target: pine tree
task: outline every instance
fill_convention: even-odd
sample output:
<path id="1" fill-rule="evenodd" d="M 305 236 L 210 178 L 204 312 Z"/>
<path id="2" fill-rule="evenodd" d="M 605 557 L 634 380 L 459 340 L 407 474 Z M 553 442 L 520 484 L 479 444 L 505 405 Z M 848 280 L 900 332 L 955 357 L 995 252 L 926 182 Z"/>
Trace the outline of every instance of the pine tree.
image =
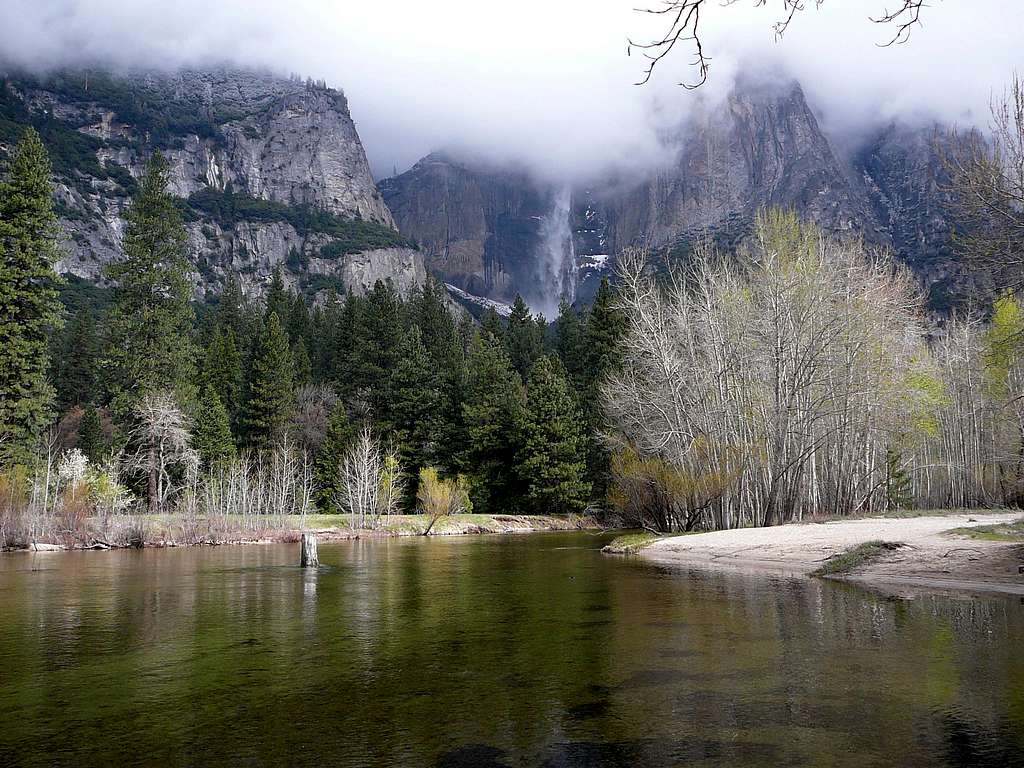
<path id="1" fill-rule="evenodd" d="M 583 423 L 567 381 L 548 357 L 541 357 L 528 373 L 525 408 L 522 412 L 518 431 L 521 445 L 517 455 L 516 468 L 525 492 L 523 500 L 529 510 L 536 514 L 563 514 L 581 511 L 586 504 L 590 488 L 584 477 L 586 469 Z"/>
<path id="2" fill-rule="evenodd" d="M 203 382 L 212 387 L 222 405 L 228 414 L 230 422 L 236 430 L 241 407 L 244 375 L 242 356 L 237 344 L 233 327 L 229 325 L 217 327 L 207 347 L 206 356 L 203 368 Z"/>
<path id="3" fill-rule="evenodd" d="M 84 404 L 96 401 L 99 395 L 96 384 L 98 347 L 97 342 L 97 330 L 93 311 L 88 307 L 84 307 L 73 315 L 61 336 L 59 351 L 53 366 L 53 378 L 57 387 L 57 405 L 62 411 L 76 404 Z"/>
<path id="4" fill-rule="evenodd" d="M 481 334 L 474 339 L 467 357 L 462 407 L 463 439 L 462 469 L 471 479 L 473 508 L 482 512 L 493 512 L 510 507 L 514 503 L 516 480 L 514 465 L 516 446 L 516 430 L 523 405 L 522 385 L 502 345 L 491 336 Z"/>
<path id="5" fill-rule="evenodd" d="M 434 462 L 435 445 L 440 417 L 440 393 L 437 386 L 438 372 L 422 342 L 419 327 L 413 326 L 405 335 L 399 346 L 399 359 L 391 373 L 389 415 L 385 428 L 392 434 L 399 452 L 402 466 L 412 481 L 406 488 L 410 502 L 416 497 L 416 482 L 421 468 Z"/>
<path id="6" fill-rule="evenodd" d="M 7 438 L 0 448 L 10 459 L 26 461 L 46 425 L 51 421 L 54 391 L 47 379 L 49 364 L 49 332 L 59 324 L 56 275 L 53 266 L 59 257 L 57 220 L 53 210 L 50 161 L 46 149 L 34 129 L 28 128 L 16 147 L 6 178 L 0 186 L 0 351 L 0 433 Z"/>
<path id="7" fill-rule="evenodd" d="M 390 420 L 390 408 L 392 400 L 390 389 L 390 374 L 399 361 L 399 348 L 404 332 L 403 306 L 400 298 L 390 283 L 378 281 L 363 303 L 363 310 L 355 315 L 356 325 L 349 340 L 350 348 L 351 373 L 356 390 L 366 398 L 376 418 L 385 423 Z"/>
<path id="8" fill-rule="evenodd" d="M 330 414 L 326 435 L 317 452 L 314 467 L 314 478 L 317 491 L 317 504 L 320 511 L 326 514 L 337 514 L 335 502 L 338 494 L 339 468 L 342 458 L 355 437 L 356 430 L 349 420 L 344 404 L 339 401 Z"/>
<path id="9" fill-rule="evenodd" d="M 193 431 L 193 446 L 197 451 L 205 468 L 210 468 L 233 459 L 236 454 L 235 447 L 230 428 L 229 415 L 213 386 L 208 384 L 202 389 L 198 403 Z"/>
<path id="10" fill-rule="evenodd" d="M 599 384 L 607 374 L 618 369 L 622 358 L 620 343 L 626 331 L 625 316 L 616 308 L 614 294 L 606 276 L 601 282 L 590 310 L 586 324 L 587 368 L 591 384 Z"/>
<path id="11" fill-rule="evenodd" d="M 514 302 L 505 333 L 505 341 L 508 354 L 513 366 L 521 377 L 525 377 L 533 364 L 544 352 L 543 341 L 544 337 L 543 326 L 534 321 L 530 314 L 529 309 L 522 297 L 517 295 Z"/>
<path id="12" fill-rule="evenodd" d="M 229 328 L 233 330 L 236 344 L 240 352 L 247 350 L 253 321 L 251 308 L 242 291 L 240 283 L 234 274 L 230 274 L 227 278 L 218 300 L 215 317 L 215 324 L 220 330 L 225 331 Z"/>
<path id="13" fill-rule="evenodd" d="M 364 316 L 367 311 L 367 302 L 365 298 L 349 294 L 331 313 L 329 320 L 329 336 L 328 347 L 332 356 L 325 360 L 329 373 L 329 377 L 340 397 L 350 399 L 356 394 L 360 386 L 358 373 L 361 366 L 363 351 L 361 347 L 366 337 Z"/>
<path id="14" fill-rule="evenodd" d="M 339 334 L 340 316 L 345 303 L 331 290 L 322 305 L 314 308 L 311 319 L 311 338 L 316 341 L 310 348 L 314 379 L 318 381 L 328 381 L 333 378 L 335 367 L 342 352 Z"/>
<path id="15" fill-rule="evenodd" d="M 308 349 L 312 338 L 312 320 L 307 301 L 301 294 L 295 292 L 290 305 L 286 330 L 293 344 L 302 341 Z"/>
<path id="16" fill-rule="evenodd" d="M 482 314 L 480 321 L 481 329 L 485 335 L 489 334 L 504 344 L 505 342 L 506 327 L 501 318 L 493 307 L 487 307 Z"/>
<path id="17" fill-rule="evenodd" d="M 587 434 L 587 478 L 591 483 L 596 498 L 605 498 L 610 476 L 610 454 L 606 445 L 600 436 L 605 426 L 601 388 L 606 378 L 620 367 L 622 358 L 620 345 L 626 331 L 626 323 L 622 312 L 616 308 L 614 294 L 607 278 L 603 278 L 587 317 L 585 325 L 585 368 L 577 386 Z"/>
<path id="18" fill-rule="evenodd" d="M 107 452 L 107 447 L 98 410 L 90 404 L 85 409 L 80 420 L 78 430 L 77 446 L 91 463 L 95 465 L 102 462 Z"/>
<path id="19" fill-rule="evenodd" d="M 272 275 L 272 281 L 266 292 L 264 316 L 265 321 L 272 314 L 276 314 L 284 327 L 287 322 L 291 313 L 292 297 L 283 280 L 280 268 L 275 268 Z"/>
<path id="20" fill-rule="evenodd" d="M 567 302 L 563 300 L 560 306 L 560 313 L 555 325 L 555 348 L 560 359 L 567 372 L 578 387 L 584 379 L 588 358 L 586 342 L 586 325 L 580 314 Z"/>
<path id="21" fill-rule="evenodd" d="M 909 507 L 913 501 L 912 480 L 906 469 L 902 454 L 897 448 L 889 447 L 886 452 L 886 501 L 888 510 Z"/>
<path id="22" fill-rule="evenodd" d="M 424 287 L 413 314 L 433 366 L 437 403 L 432 425 L 433 435 L 430 461 L 444 470 L 452 469 L 457 461 L 458 439 L 461 428 L 461 393 L 465 354 L 462 333 L 447 303 L 445 290 L 440 282 L 431 278 Z M 468 338 L 472 336 L 471 325 L 465 329 Z"/>
<path id="23" fill-rule="evenodd" d="M 420 294 L 413 303 L 412 312 L 414 322 L 419 329 L 424 346 L 434 361 L 440 365 L 448 365 L 458 355 L 459 341 L 457 325 L 453 316 L 446 303 L 444 289 L 439 281 L 432 277 L 427 280 Z"/>
<path id="24" fill-rule="evenodd" d="M 264 325 L 257 340 L 250 365 L 241 420 L 241 427 L 245 442 L 248 446 L 259 449 L 269 446 L 282 432 L 292 411 L 294 400 L 292 362 L 288 340 L 276 313 L 271 313 Z"/>
<path id="25" fill-rule="evenodd" d="M 302 338 L 298 338 L 291 346 L 292 365 L 294 376 L 294 383 L 296 387 L 309 383 L 312 379 L 312 365 L 307 346 Z"/>
<path id="26" fill-rule="evenodd" d="M 108 322 L 108 343 L 104 363 L 108 390 L 115 415 L 122 423 L 128 419 L 133 407 L 144 396 L 159 390 L 172 390 L 178 403 L 187 408 L 194 399 L 194 359 L 192 339 L 193 312 L 185 251 L 186 235 L 178 209 L 168 191 L 168 164 L 158 152 L 148 164 L 137 194 L 128 212 L 123 244 L 125 259 L 108 266 L 107 276 L 117 284 Z"/>

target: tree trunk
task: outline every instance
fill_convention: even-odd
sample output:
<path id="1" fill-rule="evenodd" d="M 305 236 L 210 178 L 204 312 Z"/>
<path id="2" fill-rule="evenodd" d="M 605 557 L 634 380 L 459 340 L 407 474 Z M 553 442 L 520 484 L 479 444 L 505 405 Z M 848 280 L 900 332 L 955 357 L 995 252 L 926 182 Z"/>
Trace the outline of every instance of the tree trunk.
<path id="1" fill-rule="evenodd" d="M 158 476 L 156 446 L 151 442 L 148 452 L 148 513 L 155 514 L 158 510 Z"/>
<path id="2" fill-rule="evenodd" d="M 317 550 L 317 540 L 315 534 L 307 532 L 301 535 L 301 544 L 300 567 L 318 567 L 319 564 Z"/>

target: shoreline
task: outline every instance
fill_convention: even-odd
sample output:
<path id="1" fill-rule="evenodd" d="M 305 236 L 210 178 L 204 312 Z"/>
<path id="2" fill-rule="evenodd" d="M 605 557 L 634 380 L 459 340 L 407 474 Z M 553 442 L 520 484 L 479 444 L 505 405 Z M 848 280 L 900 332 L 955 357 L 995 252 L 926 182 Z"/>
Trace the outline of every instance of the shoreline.
<path id="1" fill-rule="evenodd" d="M 422 515 L 398 515 L 384 521 L 375 529 L 351 528 L 341 515 L 310 515 L 306 525 L 296 525 L 298 517 L 279 526 L 248 530 L 239 526 L 213 528 L 207 520 L 198 521 L 207 528 L 204 532 L 184 533 L 183 526 L 195 524 L 173 516 L 159 516 L 143 521 L 149 527 L 142 544 L 112 540 L 97 529 L 78 533 L 83 539 L 73 543 L 53 541 L 53 536 L 24 546 L 2 549 L 0 553 L 94 551 L 264 544 L 297 543 L 303 532 L 314 533 L 321 542 L 422 536 L 428 522 Z M 526 533 L 599 529 L 594 521 L 586 516 L 563 517 L 530 515 L 491 515 L 469 514 L 442 518 L 436 522 L 427 537 Z"/>
<path id="2" fill-rule="evenodd" d="M 903 545 L 843 574 L 822 576 L 830 579 L 848 581 L 896 595 L 909 595 L 924 591 L 1024 595 L 1024 575 L 1017 571 L 1024 563 L 1024 542 L 981 540 L 953 532 L 958 529 L 1011 523 L 1022 518 L 1022 512 L 980 512 L 916 517 L 862 518 L 824 522 L 795 523 L 765 528 L 748 528 L 660 538 L 641 548 L 637 553 L 649 562 L 673 569 L 697 568 L 809 578 L 828 561 L 857 546 L 876 541 L 899 543 Z"/>

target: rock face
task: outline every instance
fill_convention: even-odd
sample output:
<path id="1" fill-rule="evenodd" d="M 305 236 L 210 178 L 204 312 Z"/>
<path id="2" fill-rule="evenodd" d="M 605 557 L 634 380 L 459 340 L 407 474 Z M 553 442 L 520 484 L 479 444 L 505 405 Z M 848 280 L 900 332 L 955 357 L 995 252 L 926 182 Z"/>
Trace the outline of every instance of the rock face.
<path id="1" fill-rule="evenodd" d="M 569 215 L 576 277 L 574 297 L 586 301 L 623 247 L 637 243 L 685 257 L 697 239 L 707 237 L 728 248 L 750 234 L 758 210 L 770 206 L 793 208 L 835 236 L 854 237 L 892 248 L 938 295 L 955 273 L 948 198 L 941 190 L 939 161 L 933 132 L 892 126 L 875 133 L 849 157 L 838 153 L 824 133 L 798 84 L 769 85 L 742 83 L 720 107 L 697 112 L 679 132 L 679 150 L 674 163 L 638 180 L 608 179 L 587 189 L 575 189 Z M 543 218 L 551 211 L 552 190 L 524 174 L 512 175 L 446 155 L 430 155 L 406 173 L 380 183 L 400 231 L 421 242 L 432 268 L 456 285 L 479 296 L 506 301 L 518 291 L 528 298 L 538 293 L 534 267 Z"/>
<path id="2" fill-rule="evenodd" d="M 65 72 L 40 78 L 12 72 L 3 78 L 0 106 L 19 123 L 46 125 L 43 135 L 55 159 L 57 205 L 69 238 L 59 270 L 100 281 L 104 265 L 120 257 L 120 243 L 129 193 L 154 149 L 160 149 L 171 166 L 171 192 L 182 199 L 210 192 L 268 204 L 252 206 L 229 221 L 206 210 L 188 211 L 187 224 L 198 295 L 217 290 L 228 272 L 237 272 L 248 291 L 257 292 L 279 266 L 287 281 L 304 289 L 353 279 L 363 289 L 369 276 L 391 278 L 402 287 L 422 283 L 425 273 L 420 255 L 396 233 L 392 216 L 375 184 L 344 95 L 323 85 L 248 71 L 222 70 L 112 75 L 100 72 Z M 360 236 L 340 238 L 339 227 L 358 223 Z M 308 227 L 304 210 L 329 214 Z M 14 138 L 0 135 L 0 152 Z"/>
<path id="3" fill-rule="evenodd" d="M 401 232 L 417 241 L 424 253 L 428 267 L 447 283 L 471 296 L 508 304 L 520 293 L 533 308 L 551 317 L 556 315 L 561 297 L 571 300 L 592 294 L 597 283 L 590 279 L 603 271 L 607 260 L 590 258 L 603 252 L 605 241 L 597 229 L 597 212 L 579 208 L 590 199 L 581 193 L 573 195 L 568 187 L 539 181 L 522 170 L 496 167 L 482 162 L 470 162 L 445 153 L 434 153 L 420 160 L 411 170 L 380 183 L 381 190 Z"/>
<path id="4" fill-rule="evenodd" d="M 956 137 L 944 126 L 910 127 L 894 123 L 870 136 L 853 158 L 853 165 L 861 173 L 865 190 L 883 234 L 883 242 L 891 247 L 898 258 L 910 265 L 929 288 L 932 306 L 941 310 L 957 302 L 977 276 L 968 275 L 960 268 L 953 246 L 953 233 L 957 225 L 947 176 L 940 153 L 951 150 Z"/>
<path id="5" fill-rule="evenodd" d="M 473 294 L 490 296 L 500 300 L 513 298 L 517 287 L 521 290 L 528 288 L 535 275 L 530 267 L 528 255 L 536 249 L 540 240 L 539 222 L 552 206 L 551 191 L 544 189 L 524 172 L 467 163 L 445 154 L 435 153 L 424 158 L 407 172 L 381 182 L 380 188 L 401 232 L 419 243 L 429 268 L 443 276 L 445 280 Z"/>
<path id="6" fill-rule="evenodd" d="M 877 237 L 877 228 L 870 208 L 819 127 L 799 85 L 794 83 L 782 88 L 774 86 L 765 91 L 749 85 L 738 87 L 721 109 L 696 115 L 685 129 L 685 139 L 676 164 L 622 194 L 597 197 L 608 221 L 608 239 L 615 251 L 631 243 L 686 246 L 696 238 L 708 235 L 721 243 L 732 244 L 748 234 L 758 210 L 769 205 L 794 208 L 832 233 L 862 233 L 871 238 Z"/>

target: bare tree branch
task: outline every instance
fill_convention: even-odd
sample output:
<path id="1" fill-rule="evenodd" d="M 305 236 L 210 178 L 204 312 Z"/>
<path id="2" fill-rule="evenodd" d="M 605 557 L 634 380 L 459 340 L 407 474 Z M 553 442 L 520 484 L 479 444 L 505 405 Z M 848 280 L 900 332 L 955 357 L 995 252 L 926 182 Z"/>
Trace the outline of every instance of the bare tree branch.
<path id="1" fill-rule="evenodd" d="M 709 0 L 665 0 L 661 6 L 653 8 L 636 8 L 637 12 L 666 17 L 670 24 L 664 35 L 644 43 L 628 40 L 627 55 L 636 48 L 648 62 L 637 85 L 642 85 L 650 80 L 657 65 L 682 43 L 692 44 L 694 58 L 691 66 L 697 69 L 697 78 L 691 82 L 679 82 L 684 88 L 695 89 L 707 81 L 711 58 L 705 53 L 702 37 L 702 15 L 709 5 Z M 873 23 L 895 25 L 895 33 L 889 41 L 880 45 L 885 47 L 906 42 L 915 26 L 921 25 L 920 16 L 925 4 L 924 0 L 901 0 L 894 10 L 884 9 L 879 17 L 869 17 Z M 789 27 L 796 14 L 812 3 L 818 8 L 825 0 L 779 0 L 782 6 L 781 18 L 771 26 L 777 39 L 781 39 Z M 734 5 L 741 0 L 717 0 L 717 4 L 722 7 Z M 769 0 L 752 0 L 756 8 L 769 5 Z"/>

